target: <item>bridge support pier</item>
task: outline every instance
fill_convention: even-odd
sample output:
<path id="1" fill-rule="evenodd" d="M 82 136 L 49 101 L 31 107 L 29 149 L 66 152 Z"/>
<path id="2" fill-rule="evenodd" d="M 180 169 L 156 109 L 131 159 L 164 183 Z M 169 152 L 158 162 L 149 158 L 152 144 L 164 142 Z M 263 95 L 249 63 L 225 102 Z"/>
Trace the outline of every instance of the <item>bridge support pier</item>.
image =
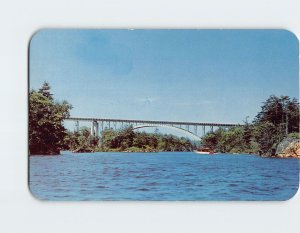
<path id="1" fill-rule="evenodd" d="M 215 132 L 213 131 L 218 127 L 227 130 L 233 127 L 239 126 L 236 124 L 232 124 L 210 123 L 184 122 L 162 121 L 130 120 L 112 119 L 90 118 L 70 118 L 72 117 L 64 119 L 67 120 L 75 121 L 75 125 L 74 132 L 79 131 L 79 121 L 83 121 L 91 123 L 91 128 L 90 134 L 93 136 L 99 136 L 104 130 L 108 129 L 112 129 L 111 125 L 115 131 L 116 130 L 121 127 L 121 128 L 125 127 L 142 128 L 139 126 L 146 127 L 159 127 L 157 126 L 166 127 L 170 127 L 180 129 L 186 131 L 194 136 L 199 137 L 203 136 L 207 133 Z M 101 124 L 99 129 L 99 123 Z M 100 128 L 100 133 L 99 131 Z"/>
<path id="2" fill-rule="evenodd" d="M 79 121 L 77 121 L 79 120 L 75 121 L 75 130 L 74 131 L 78 133 L 79 131 Z"/>
<path id="3" fill-rule="evenodd" d="M 92 121 L 91 124 L 91 135 L 94 136 L 98 136 L 99 134 L 99 125 L 97 121 Z"/>
<path id="4" fill-rule="evenodd" d="M 96 132 L 96 136 L 99 136 L 99 125 L 97 121 L 95 122 L 96 124 L 96 130 L 95 128 Z"/>
<path id="5" fill-rule="evenodd" d="M 100 121 L 101 129 L 100 127 L 101 133 L 101 135 L 104 130 L 104 122 L 102 121 Z"/>

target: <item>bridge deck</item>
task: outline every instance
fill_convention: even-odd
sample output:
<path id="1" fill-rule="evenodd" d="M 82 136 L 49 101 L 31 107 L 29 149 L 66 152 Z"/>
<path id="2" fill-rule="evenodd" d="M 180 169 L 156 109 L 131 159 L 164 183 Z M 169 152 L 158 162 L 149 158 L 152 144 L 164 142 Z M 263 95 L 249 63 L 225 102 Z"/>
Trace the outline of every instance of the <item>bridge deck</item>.
<path id="1" fill-rule="evenodd" d="M 158 124 L 167 125 L 187 125 L 192 126 L 190 125 L 197 126 L 214 126 L 231 127 L 238 126 L 241 124 L 237 124 L 217 123 L 211 123 L 191 122 L 187 122 L 167 121 L 160 121 L 140 120 L 131 120 L 125 119 L 127 120 L 121 119 L 115 119 L 95 118 L 91 118 L 74 117 L 70 117 L 65 119 L 65 120 L 80 121 L 89 121 L 116 122 L 136 123 L 149 124 L 155 124 L 160 125 Z"/>

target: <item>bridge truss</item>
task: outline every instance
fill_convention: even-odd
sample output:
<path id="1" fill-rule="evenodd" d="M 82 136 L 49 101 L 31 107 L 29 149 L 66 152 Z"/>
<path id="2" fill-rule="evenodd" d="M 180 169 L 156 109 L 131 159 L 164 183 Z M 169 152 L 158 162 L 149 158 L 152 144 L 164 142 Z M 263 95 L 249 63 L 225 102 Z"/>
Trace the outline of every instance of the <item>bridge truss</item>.
<path id="1" fill-rule="evenodd" d="M 91 118 L 70 117 L 65 119 L 67 121 L 75 121 L 75 131 L 79 132 L 79 122 L 91 122 L 91 135 L 95 136 L 99 136 L 104 130 L 109 129 L 119 130 L 130 126 L 134 129 L 144 128 L 149 127 L 163 127 L 175 129 L 183 131 L 188 134 L 189 134 L 195 138 L 200 140 L 202 136 L 209 132 L 213 132 L 215 130 L 220 128 L 224 129 L 228 129 L 232 127 L 238 126 L 238 124 L 209 123 L 188 122 L 166 121 L 160 121 L 138 120 L 112 119 Z"/>

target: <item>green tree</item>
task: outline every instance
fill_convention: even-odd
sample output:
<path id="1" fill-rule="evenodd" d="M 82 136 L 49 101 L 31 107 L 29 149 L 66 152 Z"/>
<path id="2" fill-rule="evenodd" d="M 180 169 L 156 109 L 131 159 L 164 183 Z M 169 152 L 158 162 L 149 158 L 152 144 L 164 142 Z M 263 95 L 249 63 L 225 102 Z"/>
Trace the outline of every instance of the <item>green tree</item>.
<path id="1" fill-rule="evenodd" d="M 64 141 L 66 146 L 67 145 L 68 145 L 68 149 L 74 152 L 91 152 L 98 151 L 99 140 L 99 136 L 92 136 L 88 127 L 81 127 L 79 131 L 80 132 L 71 132 L 69 131 Z"/>
<path id="2" fill-rule="evenodd" d="M 218 143 L 221 138 L 222 131 L 221 130 L 217 130 L 216 132 L 206 134 L 202 139 L 202 142 L 201 143 L 203 147 L 213 148 L 217 148 Z"/>
<path id="3" fill-rule="evenodd" d="M 281 96 L 279 97 L 272 95 L 264 102 L 260 112 L 257 115 L 254 121 L 253 132 L 254 138 L 258 145 L 259 149 L 261 153 L 269 155 L 273 153 L 278 144 L 286 137 L 291 133 L 299 132 L 299 105 L 298 101 L 294 97 L 292 100 L 287 96 Z"/>
<path id="4" fill-rule="evenodd" d="M 262 105 L 261 110 L 257 115 L 252 124 L 248 124 L 246 117 L 245 125 L 232 128 L 228 130 L 220 129 L 214 132 L 205 135 L 202 139 L 202 146 L 214 148 L 217 151 L 234 153 L 232 152 L 259 153 L 265 155 L 273 155 L 277 146 L 282 139 L 286 137 L 299 137 L 299 105 L 298 101 L 287 96 L 281 96 L 279 97 L 272 95 Z"/>
<path id="5" fill-rule="evenodd" d="M 100 140 L 101 143 L 101 147 L 103 151 L 106 151 L 110 149 L 111 148 L 115 148 L 113 141 L 113 140 L 117 135 L 117 133 L 111 129 L 106 129 L 102 132 L 102 136 Z"/>
<path id="6" fill-rule="evenodd" d="M 120 133 L 117 138 L 118 138 L 119 141 L 118 142 L 119 146 L 117 147 L 121 147 L 122 150 L 133 146 L 134 136 L 135 138 L 135 132 L 134 132 L 132 127 L 127 127 L 129 128 L 126 128 L 122 131 Z"/>
<path id="7" fill-rule="evenodd" d="M 259 153 L 262 154 L 267 155 L 271 155 L 273 150 L 275 149 L 277 145 L 280 141 L 281 135 L 278 131 L 278 130 L 274 124 L 270 122 L 259 122 L 261 123 L 256 123 L 253 128 L 253 136 L 258 145 Z"/>
<path id="8" fill-rule="evenodd" d="M 273 124 L 278 130 L 282 137 L 290 133 L 299 131 L 299 103 L 295 98 L 291 100 L 289 96 L 282 96 L 278 97 L 272 94 L 263 104 L 260 111 L 257 115 L 254 121 L 254 124 L 259 123 L 263 123 L 268 122 Z"/>
<path id="9" fill-rule="evenodd" d="M 139 132 L 134 132 L 133 127 L 129 127 L 119 131 L 114 131 L 111 129 L 106 130 L 102 132 L 101 140 L 101 150 L 104 151 L 166 151 L 190 151 L 193 147 L 192 143 L 188 139 L 184 138 L 180 138 L 170 135 L 162 135 L 157 132 L 153 133 Z"/>
<path id="10" fill-rule="evenodd" d="M 51 94 L 50 90 L 51 88 L 49 84 L 47 84 L 49 83 L 45 81 L 42 86 L 38 91 L 38 93 L 39 93 L 46 97 L 47 99 L 52 100 L 53 100 L 53 99 L 52 95 L 54 94 Z"/>
<path id="11" fill-rule="evenodd" d="M 34 154 L 48 155 L 53 154 L 59 154 L 61 149 L 65 149 L 64 140 L 65 135 L 66 137 L 66 130 L 63 125 L 64 118 L 69 117 L 69 112 L 72 107 L 68 102 L 64 101 L 61 103 L 54 101 L 51 93 L 49 84 L 45 82 L 41 88 L 37 91 L 33 90 L 29 92 L 29 154 L 33 155 Z"/>

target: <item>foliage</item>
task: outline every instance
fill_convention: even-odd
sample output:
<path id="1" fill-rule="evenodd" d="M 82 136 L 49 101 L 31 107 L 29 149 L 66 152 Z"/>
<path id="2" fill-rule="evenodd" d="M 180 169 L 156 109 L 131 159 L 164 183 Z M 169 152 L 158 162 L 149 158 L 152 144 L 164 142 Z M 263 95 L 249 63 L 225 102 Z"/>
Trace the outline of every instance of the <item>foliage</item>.
<path id="1" fill-rule="evenodd" d="M 90 131 L 87 129 L 86 137 L 82 135 L 85 133 L 81 130 L 80 132 L 68 133 L 68 138 L 64 141 L 69 145 L 69 149 L 76 152 L 103 151 L 116 151 L 139 152 L 169 151 L 190 151 L 195 148 L 191 141 L 185 138 L 180 138 L 170 135 L 166 135 L 155 133 L 135 132 L 132 127 L 130 127 L 117 131 L 112 130 L 114 129 L 107 129 L 103 131 L 100 138 L 96 138 L 94 142 L 91 144 Z"/>
<path id="2" fill-rule="evenodd" d="M 282 137 L 290 133 L 295 132 L 299 132 L 299 103 L 295 98 L 291 100 L 289 96 L 281 96 L 279 97 L 272 95 L 264 102 L 260 112 L 257 115 L 254 121 L 255 124 L 263 123 L 267 122 L 271 123 L 275 126 L 277 133 Z"/>
<path id="3" fill-rule="evenodd" d="M 202 143 L 204 147 L 209 147 L 213 148 L 217 151 L 225 153 L 254 153 L 266 155 L 273 155 L 278 144 L 283 138 L 290 137 L 299 138 L 299 104 L 296 99 L 291 99 L 287 96 L 283 96 L 277 97 L 272 95 L 264 102 L 260 112 L 259 112 L 251 125 L 246 122 L 245 125 L 232 128 L 228 130 L 220 129 L 204 136 Z"/>
<path id="4" fill-rule="evenodd" d="M 202 140 L 202 146 L 205 147 L 214 148 L 217 152 L 228 153 L 241 153 L 243 152 L 248 153 L 253 152 L 253 147 L 250 145 L 252 145 L 251 138 L 249 138 L 249 130 L 247 125 L 247 127 L 243 126 L 237 126 L 239 127 L 234 127 L 227 130 L 225 129 L 219 129 L 204 136 Z"/>
<path id="5" fill-rule="evenodd" d="M 289 138 L 296 139 L 300 139 L 300 133 L 298 132 L 293 132 L 295 133 L 291 133 L 286 136 Z"/>
<path id="6" fill-rule="evenodd" d="M 33 90 L 29 92 L 29 152 L 31 155 L 36 154 L 41 154 L 45 155 L 54 154 L 59 154 L 60 150 L 65 148 L 63 141 L 66 134 L 66 130 L 63 125 L 63 119 L 69 116 L 69 111 L 72 107 L 68 102 L 64 101 L 61 103 L 54 101 L 50 92 L 50 88 L 49 84 L 45 82 L 41 88 L 37 91 Z"/>
<path id="7" fill-rule="evenodd" d="M 98 145 L 99 141 L 99 137 L 92 136 L 90 133 L 89 129 L 86 127 L 81 127 L 79 131 L 80 132 L 73 132 L 75 133 L 69 132 L 68 132 L 64 140 L 65 145 L 67 145 L 67 149 L 76 152 L 93 152 Z"/>
<path id="8" fill-rule="evenodd" d="M 272 95 L 264 102 L 260 112 L 257 115 L 254 121 L 254 136 L 259 146 L 260 153 L 270 155 L 272 155 L 280 141 L 287 137 L 289 133 L 299 132 L 299 103 L 295 98 L 291 100 L 289 96 L 281 96 L 279 97 Z"/>
<path id="9" fill-rule="evenodd" d="M 258 153 L 261 154 L 266 154 L 271 155 L 274 150 L 279 142 L 281 137 L 278 133 L 278 129 L 276 127 L 273 123 L 266 121 L 268 122 L 261 122 L 257 123 L 253 126 L 253 130 L 252 134 L 254 139 L 257 143 L 259 145 L 259 149 Z"/>

